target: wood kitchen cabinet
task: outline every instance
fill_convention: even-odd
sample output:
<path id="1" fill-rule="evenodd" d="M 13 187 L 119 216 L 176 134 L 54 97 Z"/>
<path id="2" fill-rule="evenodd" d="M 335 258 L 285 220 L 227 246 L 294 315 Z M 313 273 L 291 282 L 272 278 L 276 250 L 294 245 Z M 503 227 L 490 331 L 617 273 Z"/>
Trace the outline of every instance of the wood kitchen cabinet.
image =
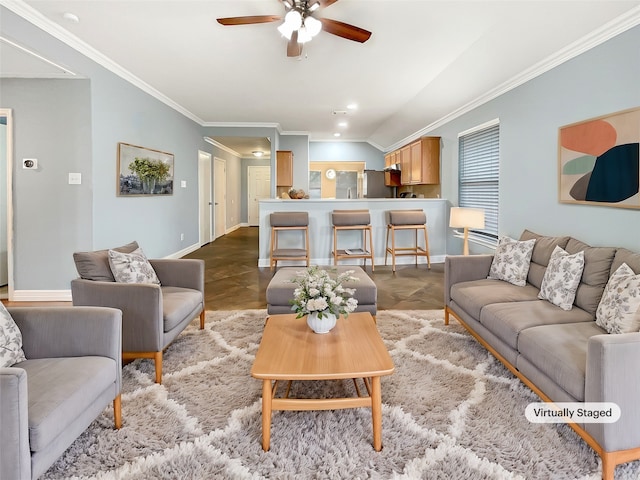
<path id="1" fill-rule="evenodd" d="M 403 185 L 412 183 L 411 178 L 411 149 L 410 145 L 402 147 L 399 151 L 399 155 L 400 157 L 399 162 L 401 166 L 401 182 Z"/>
<path id="2" fill-rule="evenodd" d="M 385 167 L 398 162 L 401 166 L 401 185 L 424 184 L 440 184 L 439 174 L 440 160 L 440 137 L 423 137 L 399 149 L 385 155 Z"/>
<path id="3" fill-rule="evenodd" d="M 276 175 L 277 187 L 293 187 L 293 151 L 276 151 Z"/>

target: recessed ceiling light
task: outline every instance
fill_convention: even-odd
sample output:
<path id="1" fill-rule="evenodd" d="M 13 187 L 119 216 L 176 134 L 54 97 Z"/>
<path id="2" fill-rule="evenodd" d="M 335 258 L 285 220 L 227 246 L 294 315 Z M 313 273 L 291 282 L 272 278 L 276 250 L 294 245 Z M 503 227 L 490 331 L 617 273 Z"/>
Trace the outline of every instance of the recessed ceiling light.
<path id="1" fill-rule="evenodd" d="M 341 133 L 337 132 L 335 133 L 334 134 L 335 137 L 340 137 L 341 135 Z"/>
<path id="2" fill-rule="evenodd" d="M 261 151 L 253 151 L 252 154 L 256 157 L 260 157 L 264 155 L 265 154 Z"/>
<path id="3" fill-rule="evenodd" d="M 357 104 L 353 103 L 352 103 L 348 105 L 347 104 L 347 109 L 352 110 L 354 110 L 358 108 Z"/>
<path id="4" fill-rule="evenodd" d="M 343 127 L 343 128 L 348 126 L 348 123 L 345 121 L 343 121 L 338 123 L 338 126 Z"/>
<path id="5" fill-rule="evenodd" d="M 63 18 L 68 21 L 74 23 L 79 23 L 79 17 L 76 15 L 70 12 L 67 12 L 63 14 Z"/>

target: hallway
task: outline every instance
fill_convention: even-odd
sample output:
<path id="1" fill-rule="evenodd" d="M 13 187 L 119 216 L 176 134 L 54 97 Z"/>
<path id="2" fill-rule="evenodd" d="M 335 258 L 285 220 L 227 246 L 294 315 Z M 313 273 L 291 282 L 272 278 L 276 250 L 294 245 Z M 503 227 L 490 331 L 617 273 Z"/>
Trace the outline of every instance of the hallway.
<path id="1" fill-rule="evenodd" d="M 185 257 L 205 259 L 205 305 L 207 310 L 266 309 L 265 291 L 273 274 L 269 268 L 257 268 L 259 227 L 243 227 L 217 239 Z M 432 264 L 431 270 L 427 270 L 426 265 L 400 265 L 396 267 L 396 274 L 392 272 L 391 266 L 377 265 L 374 273 L 369 266 L 366 271 L 378 286 L 378 309 L 391 309 L 416 310 L 439 309 L 444 307 L 443 289 L 444 275 L 444 264 Z"/>

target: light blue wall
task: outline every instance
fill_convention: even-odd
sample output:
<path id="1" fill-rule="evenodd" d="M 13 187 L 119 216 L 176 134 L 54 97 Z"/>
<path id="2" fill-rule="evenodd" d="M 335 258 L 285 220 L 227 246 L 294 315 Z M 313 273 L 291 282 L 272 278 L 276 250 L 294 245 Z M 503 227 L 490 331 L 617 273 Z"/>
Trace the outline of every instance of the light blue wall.
<path id="1" fill-rule="evenodd" d="M 77 276 L 71 255 L 73 251 L 106 248 L 137 240 L 150 258 L 170 255 L 198 242 L 198 194 L 197 190 L 198 150 L 207 150 L 201 126 L 4 8 L 0 6 L 0 20 L 3 33 L 28 48 L 90 80 L 61 80 L 69 89 L 80 88 L 85 102 L 70 107 L 53 91 L 34 108 L 31 93 L 16 91 L 11 97 L 3 88 L 2 97 L 3 108 L 15 103 L 15 159 L 21 158 L 31 151 L 46 159 L 52 149 L 72 148 L 81 136 L 91 147 L 87 152 L 80 148 L 68 155 L 55 155 L 55 167 L 46 161 L 37 182 L 45 188 L 32 188 L 34 179 L 14 170 L 14 286 L 16 290 L 68 290 L 70 280 Z M 117 142 L 126 142 L 172 153 L 175 157 L 174 174 L 174 194 L 166 197 L 117 197 Z M 83 184 L 76 189 L 66 184 L 68 172 L 82 172 Z M 55 126 L 56 135 L 41 135 L 40 121 Z M 67 123 L 67 116 L 87 112 L 80 123 Z M 38 110 L 44 117 L 25 120 L 25 115 L 34 115 Z M 180 180 L 186 180 L 188 188 L 179 188 Z M 22 205 L 39 205 L 25 210 Z M 186 236 L 180 241 L 181 232 Z"/>
<path id="2" fill-rule="evenodd" d="M 545 235 L 571 235 L 595 246 L 621 246 L 640 251 L 640 210 L 587 205 L 562 204 L 558 202 L 558 130 L 561 126 L 626 109 L 640 106 L 640 27 L 635 27 L 594 48 L 432 132 L 428 135 L 440 135 L 443 140 L 442 165 L 442 196 L 457 205 L 458 147 L 457 142 L 458 133 L 493 119 L 500 118 L 500 198 L 499 233 L 516 237 L 526 228 Z"/>
<path id="3" fill-rule="evenodd" d="M 91 244 L 93 219 L 92 210 L 92 144 L 90 96 L 90 82 L 86 80 L 0 79 L 1 102 L 3 107 L 13 109 L 14 133 L 13 184 L 14 240 L 14 288 L 34 290 L 68 290 L 70 279 L 77 276 L 72 258 L 74 250 Z M 38 168 L 34 170 L 22 169 L 22 158 L 34 158 L 38 160 Z M 82 173 L 81 185 L 68 185 L 68 173 Z M 109 178 L 115 180 L 113 171 Z"/>
<path id="4" fill-rule="evenodd" d="M 377 170 L 381 170 L 385 167 L 384 162 L 384 153 L 367 142 L 312 142 L 309 143 L 309 157 L 310 161 L 366 161 L 366 169 Z"/>

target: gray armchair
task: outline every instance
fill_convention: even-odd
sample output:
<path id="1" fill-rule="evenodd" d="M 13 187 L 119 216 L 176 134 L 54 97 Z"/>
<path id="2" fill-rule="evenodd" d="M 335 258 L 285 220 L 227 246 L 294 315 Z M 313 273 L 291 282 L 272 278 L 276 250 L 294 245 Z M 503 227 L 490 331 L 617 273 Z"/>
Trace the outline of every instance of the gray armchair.
<path id="1" fill-rule="evenodd" d="M 35 479 L 44 473 L 109 404 L 113 402 L 115 428 L 121 427 L 121 312 L 115 309 L 88 307 L 14 307 L 7 308 L 21 332 L 26 360 L 10 367 L 0 369 L 0 478 L 15 480 Z"/>
<path id="2" fill-rule="evenodd" d="M 149 358 L 155 361 L 155 381 L 161 384 L 163 350 L 175 339 L 194 318 L 200 316 L 200 328 L 204 329 L 204 261 L 195 259 L 148 259 L 160 280 L 161 285 L 115 282 L 109 270 L 108 258 L 105 251 L 73 254 L 80 277 L 71 281 L 71 287 L 73 304 L 77 306 L 88 305 L 113 307 L 121 310 L 123 314 L 122 345 L 122 359 Z M 136 242 L 122 248 L 137 248 Z"/>

